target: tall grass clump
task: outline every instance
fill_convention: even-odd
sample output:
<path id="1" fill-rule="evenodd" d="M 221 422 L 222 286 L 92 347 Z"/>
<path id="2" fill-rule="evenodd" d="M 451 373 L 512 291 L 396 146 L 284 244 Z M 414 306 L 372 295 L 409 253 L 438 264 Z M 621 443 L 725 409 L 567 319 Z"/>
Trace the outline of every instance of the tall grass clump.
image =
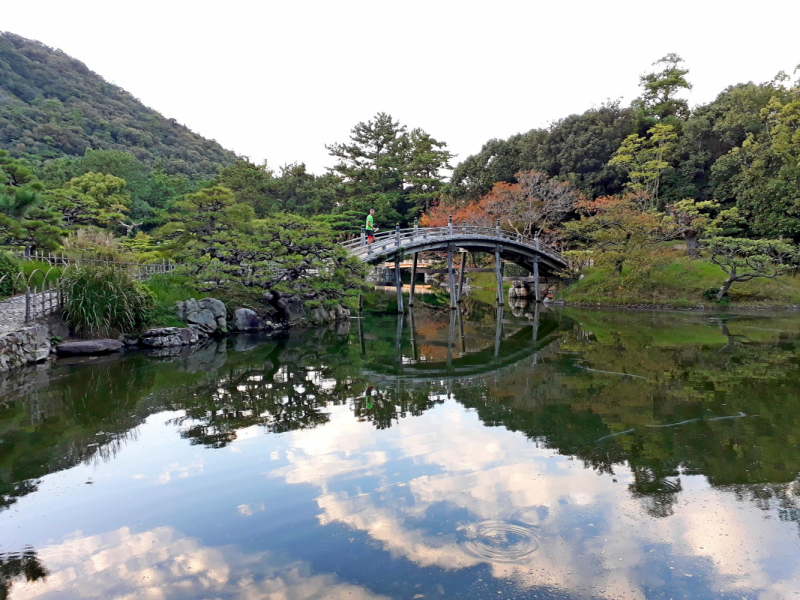
<path id="1" fill-rule="evenodd" d="M 107 265 L 95 266 L 73 265 L 66 269 L 62 278 L 64 294 L 64 318 L 76 333 L 87 335 L 108 335 L 113 332 L 133 332 L 141 329 L 148 321 L 153 303 L 152 295 L 146 287 L 131 277 L 126 270 Z"/>

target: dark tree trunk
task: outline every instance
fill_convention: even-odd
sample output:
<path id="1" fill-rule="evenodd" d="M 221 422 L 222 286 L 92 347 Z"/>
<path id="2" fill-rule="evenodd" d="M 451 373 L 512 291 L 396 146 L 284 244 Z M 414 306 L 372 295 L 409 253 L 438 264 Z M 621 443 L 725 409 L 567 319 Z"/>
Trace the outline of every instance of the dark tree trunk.
<path id="1" fill-rule="evenodd" d="M 733 282 L 732 278 L 727 279 L 719 289 L 716 296 L 716 300 L 720 302 L 728 291 Z"/>
<path id="2" fill-rule="evenodd" d="M 694 258 L 698 258 L 699 256 L 698 248 L 699 244 L 699 237 L 697 231 L 695 231 L 685 233 L 685 238 L 687 249 L 687 256 Z"/>

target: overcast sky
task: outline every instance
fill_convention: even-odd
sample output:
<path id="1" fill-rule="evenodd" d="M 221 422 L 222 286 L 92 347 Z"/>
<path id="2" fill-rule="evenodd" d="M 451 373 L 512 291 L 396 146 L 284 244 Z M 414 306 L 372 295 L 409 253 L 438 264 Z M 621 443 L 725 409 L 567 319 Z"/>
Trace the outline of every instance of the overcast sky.
<path id="1" fill-rule="evenodd" d="M 768 81 L 780 70 L 791 72 L 800 61 L 800 0 L 674 0 L 670 2 L 587 0 L 457 0 L 394 1 L 368 0 L 228 0 L 222 1 L 184 0 L 0 0 L 0 28 L 60 48 L 155 109 L 258 163 L 266 159 L 272 167 L 302 160 L 316 173 L 333 164 L 323 145 L 346 140 L 353 125 L 383 110 L 410 127 L 421 127 L 463 158 L 478 151 L 486 140 L 526 131 L 618 97 L 627 105 L 638 93 L 638 78 L 657 58 L 674 51 L 685 59 L 694 88 L 688 97 L 692 105 L 711 101 L 727 84 Z"/>

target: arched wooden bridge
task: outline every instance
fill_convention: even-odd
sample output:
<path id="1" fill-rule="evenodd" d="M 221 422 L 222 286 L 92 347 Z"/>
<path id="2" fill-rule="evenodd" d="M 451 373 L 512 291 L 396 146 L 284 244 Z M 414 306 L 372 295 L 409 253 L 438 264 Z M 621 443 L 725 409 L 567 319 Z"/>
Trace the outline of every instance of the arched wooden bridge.
<path id="1" fill-rule="evenodd" d="M 368 264 L 374 265 L 389 261 L 395 261 L 395 276 L 398 298 L 398 311 L 403 312 L 399 263 L 404 256 L 413 255 L 413 262 L 409 304 L 413 304 L 418 255 L 422 252 L 433 251 L 446 251 L 448 256 L 448 269 L 451 307 L 455 308 L 461 297 L 467 252 L 494 253 L 497 284 L 497 301 L 503 305 L 501 260 L 512 262 L 534 272 L 537 300 L 539 299 L 538 282 L 540 269 L 552 273 L 560 272 L 567 267 L 567 261 L 558 252 L 541 244 L 538 238 L 531 238 L 501 229 L 499 222 L 495 228 L 463 225 L 454 225 L 451 218 L 447 227 L 420 228 L 415 224 L 414 228 L 400 229 L 398 225 L 394 231 L 377 233 L 374 242 L 368 244 L 363 227 L 360 238 L 341 243 L 351 255 Z M 454 272 L 453 252 L 462 252 L 457 289 Z"/>

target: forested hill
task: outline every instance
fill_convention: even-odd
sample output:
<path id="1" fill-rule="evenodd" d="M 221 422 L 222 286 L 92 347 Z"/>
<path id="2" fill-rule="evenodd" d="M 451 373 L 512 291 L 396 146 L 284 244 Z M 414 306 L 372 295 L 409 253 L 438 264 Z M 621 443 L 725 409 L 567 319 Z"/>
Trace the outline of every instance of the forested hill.
<path id="1" fill-rule="evenodd" d="M 81 62 L 60 51 L 11 33 L 0 32 L 0 147 L 40 168 L 48 160 L 62 157 L 83 156 L 87 150 L 119 150 L 131 153 L 148 169 L 158 168 L 168 175 L 182 174 L 193 180 L 209 179 L 223 166 L 233 163 L 237 156 L 216 142 L 202 137 L 176 122 L 145 106 L 128 92 L 106 81 Z"/>

